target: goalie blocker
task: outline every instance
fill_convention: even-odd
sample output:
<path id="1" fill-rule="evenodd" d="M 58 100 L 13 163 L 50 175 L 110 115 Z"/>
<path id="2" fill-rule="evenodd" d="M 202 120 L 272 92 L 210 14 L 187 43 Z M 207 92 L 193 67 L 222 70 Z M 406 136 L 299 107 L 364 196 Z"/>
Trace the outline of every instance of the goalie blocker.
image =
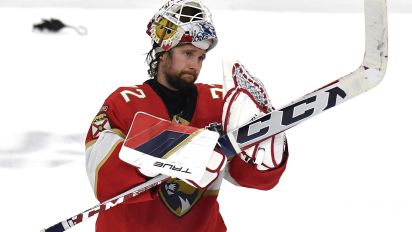
<path id="1" fill-rule="evenodd" d="M 148 177 L 153 177 L 161 174 L 180 179 L 196 187 L 205 187 L 216 179 L 219 173 L 225 167 L 226 157 L 217 151 L 215 151 L 216 144 L 219 137 L 219 133 L 213 131 L 186 126 L 174 123 L 151 115 L 143 112 L 137 112 L 119 155 L 120 159 L 138 168 L 141 173 Z"/>

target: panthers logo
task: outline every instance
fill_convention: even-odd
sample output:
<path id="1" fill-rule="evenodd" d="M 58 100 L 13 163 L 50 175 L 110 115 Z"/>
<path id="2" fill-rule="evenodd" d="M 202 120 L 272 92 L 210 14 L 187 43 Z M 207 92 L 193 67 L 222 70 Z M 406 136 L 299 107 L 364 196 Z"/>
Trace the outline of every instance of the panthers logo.
<path id="1" fill-rule="evenodd" d="M 161 185 L 161 188 L 159 194 L 162 201 L 169 210 L 175 215 L 179 217 L 182 217 L 190 211 L 201 198 L 205 190 L 206 189 L 198 189 L 193 187 L 181 180 L 177 179 L 172 179 Z"/>

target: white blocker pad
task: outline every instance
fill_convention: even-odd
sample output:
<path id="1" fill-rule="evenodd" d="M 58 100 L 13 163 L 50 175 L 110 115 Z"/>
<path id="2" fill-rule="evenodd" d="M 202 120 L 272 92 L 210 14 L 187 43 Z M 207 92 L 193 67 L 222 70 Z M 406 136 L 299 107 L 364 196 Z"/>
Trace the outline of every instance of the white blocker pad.
<path id="1" fill-rule="evenodd" d="M 175 178 L 186 179 L 197 181 L 201 179 L 205 172 L 206 168 L 219 137 L 217 132 L 176 124 L 143 112 L 137 112 L 119 155 L 120 159 L 134 166 L 145 170 L 170 176 Z"/>

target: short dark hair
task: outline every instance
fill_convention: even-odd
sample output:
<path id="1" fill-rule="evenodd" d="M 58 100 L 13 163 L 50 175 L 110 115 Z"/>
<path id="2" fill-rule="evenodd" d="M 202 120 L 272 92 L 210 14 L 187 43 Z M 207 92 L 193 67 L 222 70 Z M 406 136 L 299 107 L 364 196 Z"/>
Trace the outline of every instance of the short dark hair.
<path id="1" fill-rule="evenodd" d="M 154 47 L 146 54 L 146 63 L 148 64 L 149 68 L 147 71 L 149 76 L 154 79 L 156 78 L 158 73 L 159 59 L 164 53 L 165 52 L 161 52 L 155 53 L 155 50 L 156 46 L 152 46 Z"/>
<path id="2" fill-rule="evenodd" d="M 160 57 L 164 55 L 166 53 L 170 55 L 172 55 L 175 47 L 178 47 L 182 45 L 183 44 L 178 44 L 177 46 L 173 47 L 169 50 L 165 52 L 166 51 L 157 52 L 156 54 L 155 50 L 157 46 L 153 46 L 153 48 L 147 53 L 146 58 L 146 62 L 149 66 L 149 68 L 147 71 L 150 77 L 154 79 L 156 79 L 158 72 L 159 65 L 159 61 Z"/>

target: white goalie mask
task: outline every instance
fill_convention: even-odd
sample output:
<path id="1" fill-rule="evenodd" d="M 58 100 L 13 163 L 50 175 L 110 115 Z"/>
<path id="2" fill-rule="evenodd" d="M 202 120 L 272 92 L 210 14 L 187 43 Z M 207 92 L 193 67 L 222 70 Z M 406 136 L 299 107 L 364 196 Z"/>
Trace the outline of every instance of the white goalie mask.
<path id="1" fill-rule="evenodd" d="M 207 51 L 211 50 L 217 43 L 217 38 L 209 10 L 207 8 L 200 0 L 170 0 L 155 14 L 148 24 L 146 33 L 150 36 L 154 45 L 159 45 L 155 49 L 156 53 L 164 51 L 165 52 L 176 46 L 180 43 L 190 43 L 197 47 Z"/>

